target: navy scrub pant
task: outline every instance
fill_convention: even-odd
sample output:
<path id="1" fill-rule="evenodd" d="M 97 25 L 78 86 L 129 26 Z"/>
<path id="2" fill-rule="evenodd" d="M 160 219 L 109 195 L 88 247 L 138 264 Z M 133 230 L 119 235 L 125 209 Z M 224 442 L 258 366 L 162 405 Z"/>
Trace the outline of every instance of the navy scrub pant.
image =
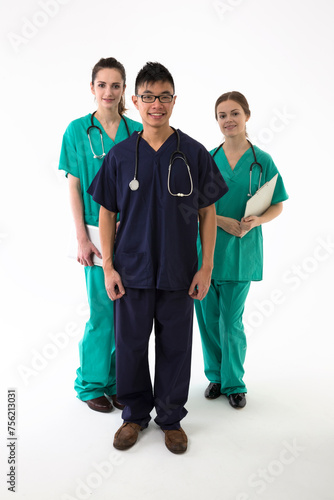
<path id="1" fill-rule="evenodd" d="M 122 415 L 124 421 L 137 423 L 143 427 L 147 427 L 150 417 L 151 410 L 155 407 L 157 415 L 155 422 L 163 429 L 180 429 L 180 421 L 188 413 L 184 406 L 187 400 L 190 380 L 193 317 L 193 300 L 188 294 L 188 290 L 174 291 L 167 291 L 155 289 L 140 289 L 126 288 L 126 294 L 115 302 L 116 367 L 117 395 L 119 401 L 126 405 Z M 151 381 L 148 358 L 148 343 L 154 322 L 155 330 L 155 367 L 154 388 Z"/>

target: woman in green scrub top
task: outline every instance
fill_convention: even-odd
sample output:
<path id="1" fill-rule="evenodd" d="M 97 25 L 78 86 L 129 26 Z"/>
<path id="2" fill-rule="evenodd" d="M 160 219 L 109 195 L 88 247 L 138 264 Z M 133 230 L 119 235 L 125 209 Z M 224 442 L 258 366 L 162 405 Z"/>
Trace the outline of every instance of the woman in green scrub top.
<path id="1" fill-rule="evenodd" d="M 116 144 L 130 136 L 133 132 L 142 130 L 141 124 L 123 116 L 125 109 L 124 95 L 126 84 L 126 77 L 123 65 L 113 58 L 99 60 L 92 70 L 91 91 L 95 96 L 97 104 L 96 112 L 75 120 L 70 123 L 64 134 L 61 151 L 59 169 L 64 170 L 69 181 L 70 201 L 75 225 L 78 244 L 77 261 L 85 267 L 85 275 L 90 314 L 83 337 L 79 344 L 80 364 L 75 382 L 75 389 L 79 399 L 87 403 L 90 408 L 97 411 L 108 412 L 112 411 L 113 406 L 122 409 L 122 405 L 117 401 L 116 392 L 115 363 L 115 344 L 113 322 L 113 302 L 109 299 L 105 289 L 103 268 L 92 264 L 93 253 L 101 258 L 100 253 L 90 240 L 86 230 L 86 225 L 98 226 L 100 207 L 86 191 L 103 163 L 103 150 L 106 154 Z M 91 146 L 86 131 L 93 124 L 95 128 L 90 129 Z"/>
<path id="2" fill-rule="evenodd" d="M 225 140 L 222 146 L 211 152 L 229 188 L 228 193 L 216 202 L 217 234 L 211 285 L 207 296 L 201 301 L 194 301 L 202 342 L 205 373 L 210 383 L 205 392 L 205 398 L 214 399 L 225 393 L 232 408 L 243 408 L 246 404 L 246 386 L 243 380 L 246 349 L 246 338 L 242 321 L 244 307 L 251 281 L 262 281 L 263 259 L 263 242 L 261 225 L 274 219 L 282 212 L 284 200 L 288 198 L 282 179 L 270 155 L 254 146 L 255 155 L 263 170 L 260 185 L 270 180 L 278 173 L 277 181 L 271 205 L 263 215 L 244 218 L 245 208 L 248 198 L 250 179 L 250 167 L 255 159 L 246 132 L 246 123 L 251 116 L 247 100 L 240 92 L 232 91 L 219 97 L 215 105 L 215 115 Z M 260 168 L 254 165 L 251 181 L 252 195 L 258 189 L 260 177 Z M 201 246 L 198 238 L 199 261 L 201 261 Z"/>

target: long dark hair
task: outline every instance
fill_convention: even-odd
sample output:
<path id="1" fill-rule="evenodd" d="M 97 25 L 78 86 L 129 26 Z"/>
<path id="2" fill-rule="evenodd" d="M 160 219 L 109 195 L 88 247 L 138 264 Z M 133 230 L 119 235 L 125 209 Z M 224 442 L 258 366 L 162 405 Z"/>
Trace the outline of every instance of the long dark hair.
<path id="1" fill-rule="evenodd" d="M 105 68 L 112 69 L 116 69 L 121 75 L 124 85 L 126 84 L 126 75 L 124 66 L 118 61 L 112 57 L 107 58 L 102 58 L 97 62 L 93 68 L 92 73 L 92 84 L 94 84 L 97 74 L 100 70 Z M 123 94 L 118 106 L 118 111 L 121 116 L 126 111 L 125 104 L 125 98 Z"/>

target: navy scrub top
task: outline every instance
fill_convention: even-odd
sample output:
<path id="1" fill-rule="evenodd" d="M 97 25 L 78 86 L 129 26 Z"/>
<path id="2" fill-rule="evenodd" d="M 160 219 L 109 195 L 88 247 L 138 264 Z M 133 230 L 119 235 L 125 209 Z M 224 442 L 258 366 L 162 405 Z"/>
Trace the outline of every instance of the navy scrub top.
<path id="1" fill-rule="evenodd" d="M 203 145 L 180 131 L 180 150 L 186 155 L 193 181 L 193 193 L 186 197 L 175 197 L 170 194 L 167 187 L 168 169 L 171 154 L 176 150 L 177 138 L 174 132 L 156 152 L 142 137 L 139 143 L 139 152 L 138 173 L 139 189 L 133 192 L 129 187 L 129 183 L 134 178 L 137 133 L 111 149 L 105 158 L 102 166 L 88 190 L 95 201 L 110 211 L 120 215 L 120 224 L 115 242 L 114 266 L 121 276 L 124 287 L 169 290 L 188 289 L 197 270 L 198 263 L 196 245 L 198 229 L 198 210 L 214 203 L 227 192 L 228 188 L 214 161 Z M 170 187 L 172 192 L 189 193 L 190 183 L 186 165 L 178 158 L 173 165 L 170 178 Z"/>

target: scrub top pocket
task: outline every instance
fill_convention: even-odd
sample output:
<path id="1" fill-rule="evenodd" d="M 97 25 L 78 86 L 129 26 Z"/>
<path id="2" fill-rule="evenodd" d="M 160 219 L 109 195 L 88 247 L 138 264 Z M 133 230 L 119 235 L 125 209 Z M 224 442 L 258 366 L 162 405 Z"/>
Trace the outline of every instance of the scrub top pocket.
<path id="1" fill-rule="evenodd" d="M 152 263 L 147 252 L 133 252 L 129 253 L 125 252 L 116 252 L 115 257 L 115 268 L 120 275 L 124 286 L 139 288 L 152 288 Z"/>

